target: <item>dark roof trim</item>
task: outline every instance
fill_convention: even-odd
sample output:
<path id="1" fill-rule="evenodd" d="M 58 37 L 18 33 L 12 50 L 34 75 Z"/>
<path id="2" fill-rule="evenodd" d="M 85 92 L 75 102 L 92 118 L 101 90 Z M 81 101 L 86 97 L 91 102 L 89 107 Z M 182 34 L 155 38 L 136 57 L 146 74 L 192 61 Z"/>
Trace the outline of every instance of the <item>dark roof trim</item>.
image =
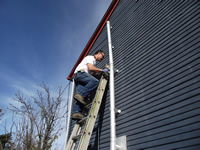
<path id="1" fill-rule="evenodd" d="M 71 80 L 73 78 L 75 69 L 78 65 L 88 53 L 96 40 L 98 36 L 102 30 L 104 26 L 114 10 L 117 5 L 119 1 L 120 0 L 113 0 L 108 9 L 103 17 L 101 21 L 97 27 L 95 31 L 87 44 L 83 51 L 79 57 L 79 58 L 71 71 L 71 72 L 67 78 L 69 80 Z"/>

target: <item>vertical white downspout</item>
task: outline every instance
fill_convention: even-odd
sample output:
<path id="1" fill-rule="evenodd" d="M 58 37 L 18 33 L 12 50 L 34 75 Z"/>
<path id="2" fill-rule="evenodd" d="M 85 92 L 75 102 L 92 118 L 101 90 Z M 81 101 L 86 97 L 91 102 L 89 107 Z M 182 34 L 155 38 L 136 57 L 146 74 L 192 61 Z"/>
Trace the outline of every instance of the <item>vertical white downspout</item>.
<path id="1" fill-rule="evenodd" d="M 115 118 L 115 101 L 114 84 L 114 68 L 113 61 L 112 46 L 111 37 L 111 33 L 110 28 L 111 30 L 110 23 L 111 22 L 107 21 L 107 28 L 108 40 L 109 56 L 110 72 L 110 119 L 111 135 L 110 140 L 111 144 L 110 146 L 110 150 L 116 150 L 116 132 L 115 125 L 116 127 Z"/>
<path id="2" fill-rule="evenodd" d="M 72 84 L 71 95 L 68 108 L 69 109 L 67 117 L 67 123 L 66 132 L 65 141 L 64 150 L 66 150 L 67 146 L 68 139 L 69 133 L 69 129 L 71 117 L 72 104 L 73 100 L 74 88 L 75 85 L 74 80 L 73 78 Z"/>

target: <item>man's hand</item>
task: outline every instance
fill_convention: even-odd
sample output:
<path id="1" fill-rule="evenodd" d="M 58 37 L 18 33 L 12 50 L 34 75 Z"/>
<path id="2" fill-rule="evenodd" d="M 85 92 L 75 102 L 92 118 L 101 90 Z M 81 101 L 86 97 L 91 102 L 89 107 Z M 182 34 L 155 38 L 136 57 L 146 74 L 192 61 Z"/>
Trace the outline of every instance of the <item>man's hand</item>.
<path id="1" fill-rule="evenodd" d="M 108 69 L 104 68 L 106 69 L 102 69 L 102 72 L 108 72 Z"/>

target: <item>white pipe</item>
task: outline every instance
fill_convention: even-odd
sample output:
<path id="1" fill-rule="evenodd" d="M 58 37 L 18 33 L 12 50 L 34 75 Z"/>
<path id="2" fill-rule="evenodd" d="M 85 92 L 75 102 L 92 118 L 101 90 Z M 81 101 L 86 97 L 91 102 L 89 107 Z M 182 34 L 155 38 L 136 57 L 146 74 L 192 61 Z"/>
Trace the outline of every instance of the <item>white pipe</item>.
<path id="1" fill-rule="evenodd" d="M 110 146 L 110 150 L 116 150 L 116 132 L 115 125 L 116 127 L 115 118 L 115 100 L 114 83 L 114 67 L 113 62 L 112 45 L 111 38 L 110 23 L 111 22 L 107 21 L 107 28 L 108 40 L 109 56 L 110 72 L 110 119 L 111 135 L 110 140 L 111 144 Z"/>
<path id="2" fill-rule="evenodd" d="M 66 149 L 67 147 L 67 145 L 69 133 L 69 129 L 71 117 L 72 104 L 73 100 L 74 89 L 75 83 L 73 78 L 72 84 L 71 95 L 68 108 L 69 109 L 68 114 L 66 131 L 65 141 L 64 150 L 68 150 Z"/>

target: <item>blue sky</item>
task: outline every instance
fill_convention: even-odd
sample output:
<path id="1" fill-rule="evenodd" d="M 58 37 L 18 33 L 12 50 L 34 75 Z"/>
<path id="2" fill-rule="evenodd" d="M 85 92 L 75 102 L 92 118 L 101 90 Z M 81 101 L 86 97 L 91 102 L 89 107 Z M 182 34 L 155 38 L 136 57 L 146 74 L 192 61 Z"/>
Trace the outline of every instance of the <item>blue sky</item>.
<path id="1" fill-rule="evenodd" d="M 37 88 L 37 84 L 44 82 L 52 89 L 58 89 L 58 85 L 64 87 L 68 84 L 68 80 L 66 79 L 77 60 L 93 33 L 109 6 L 112 0 L 35 0 L 0 0 L 0 107 L 4 110 L 6 109 L 9 103 L 11 103 L 14 96 L 17 91 L 20 91 L 26 95 L 34 95 Z M 10 116 L 5 115 L 1 124 Z M 0 135 L 2 131 L 0 130 Z"/>

